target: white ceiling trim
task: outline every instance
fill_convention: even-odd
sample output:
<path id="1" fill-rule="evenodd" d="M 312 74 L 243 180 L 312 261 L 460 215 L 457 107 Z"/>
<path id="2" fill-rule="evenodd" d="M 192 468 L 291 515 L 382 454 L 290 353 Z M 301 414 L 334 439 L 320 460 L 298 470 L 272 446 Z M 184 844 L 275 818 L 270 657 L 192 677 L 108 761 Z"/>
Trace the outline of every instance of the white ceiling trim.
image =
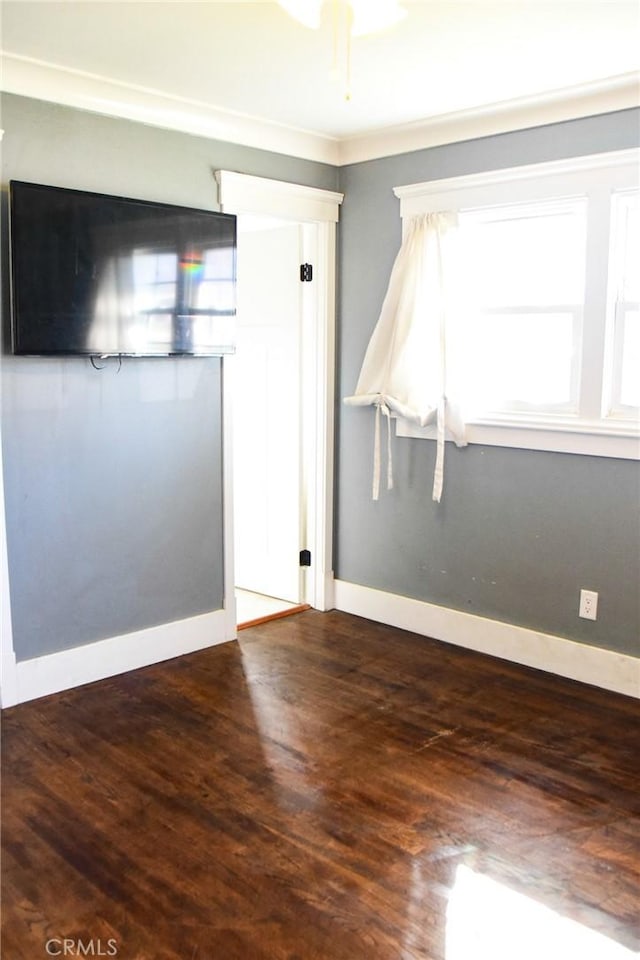
<path id="1" fill-rule="evenodd" d="M 343 138 L 339 143 L 339 164 L 344 165 L 404 153 L 435 146 L 499 134 L 517 130 L 640 106 L 640 74 L 631 73 L 594 83 L 558 90 L 537 96 L 502 102 L 475 109 L 437 116 L 426 120 L 371 132 L 364 135 Z"/>
<path id="2" fill-rule="evenodd" d="M 640 106 L 640 74 L 626 74 L 599 82 L 440 116 L 400 126 L 390 127 L 356 136 L 337 138 L 218 108 L 202 102 L 175 97 L 159 91 L 127 84 L 85 72 L 72 70 L 22 56 L 5 53 L 0 78 L 0 88 L 7 92 L 160 127 L 338 166 L 390 156 L 435 146 Z"/>
<path id="3" fill-rule="evenodd" d="M 18 55 L 3 53 L 0 88 L 6 92 L 155 126 L 334 165 L 338 163 L 338 141 L 331 137 L 211 106 L 205 103 L 172 96 L 156 90 L 127 84 L 89 73 L 69 69 Z"/>

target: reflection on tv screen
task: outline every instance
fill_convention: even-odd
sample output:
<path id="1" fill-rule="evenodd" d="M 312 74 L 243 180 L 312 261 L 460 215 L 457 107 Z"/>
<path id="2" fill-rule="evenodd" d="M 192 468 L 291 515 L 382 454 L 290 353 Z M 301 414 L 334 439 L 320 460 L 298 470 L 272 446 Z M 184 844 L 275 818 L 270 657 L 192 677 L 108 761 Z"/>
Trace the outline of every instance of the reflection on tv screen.
<path id="1" fill-rule="evenodd" d="M 164 356 L 173 354 L 216 355 L 233 350 L 235 325 L 236 247 L 235 217 L 223 214 L 194 210 L 37 185 L 15 182 L 11 183 L 12 292 L 14 352 L 25 354 L 55 354 Z"/>

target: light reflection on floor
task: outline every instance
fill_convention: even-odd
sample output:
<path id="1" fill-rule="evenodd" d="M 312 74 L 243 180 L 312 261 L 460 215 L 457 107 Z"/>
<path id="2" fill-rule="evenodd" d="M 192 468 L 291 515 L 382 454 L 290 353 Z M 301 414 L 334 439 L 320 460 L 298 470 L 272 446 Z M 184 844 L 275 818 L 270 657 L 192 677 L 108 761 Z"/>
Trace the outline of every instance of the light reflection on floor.
<path id="1" fill-rule="evenodd" d="M 535 900 L 511 889 L 487 876 L 477 872 L 464 865 L 459 865 L 447 908 L 446 927 L 446 960 L 546 960 L 632 960 L 640 955 L 596 931 L 557 913 Z"/>
<path id="2" fill-rule="evenodd" d="M 323 803 L 324 793 L 322 784 L 313 774 L 307 758 L 318 735 L 317 716 L 307 714 L 304 701 L 298 704 L 296 696 L 296 682 L 292 684 L 287 666 L 274 660 L 273 652 L 259 644 L 252 644 L 239 639 L 244 671 L 265 766 L 270 771 L 273 793 L 283 807 L 287 807 L 293 802 L 302 810 L 308 811 Z"/>

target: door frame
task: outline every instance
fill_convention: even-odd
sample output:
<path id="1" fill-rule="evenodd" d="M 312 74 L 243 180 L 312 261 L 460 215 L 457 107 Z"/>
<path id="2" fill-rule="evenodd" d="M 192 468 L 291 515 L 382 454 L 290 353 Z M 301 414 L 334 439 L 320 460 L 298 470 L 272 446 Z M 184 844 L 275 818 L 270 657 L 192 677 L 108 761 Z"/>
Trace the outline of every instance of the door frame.
<path id="1" fill-rule="evenodd" d="M 304 312 L 307 324 L 313 323 L 313 335 L 305 339 L 312 360 L 303 366 L 312 383 L 306 383 L 309 410 L 303 413 L 310 454 L 304 473 L 307 479 L 303 493 L 307 509 L 307 547 L 312 553 L 312 562 L 306 582 L 306 601 L 317 610 L 330 610 L 334 606 L 332 566 L 334 431 L 336 249 L 336 225 L 343 194 L 303 185 L 257 177 L 225 170 L 216 170 L 220 211 L 227 213 L 269 216 L 313 226 L 316 240 L 316 259 L 312 283 L 305 290 L 309 300 Z M 223 409 L 224 607 L 228 630 L 235 631 L 237 626 L 234 587 L 233 517 L 234 513 L 232 448 L 233 430 L 233 356 L 225 356 L 222 361 Z"/>

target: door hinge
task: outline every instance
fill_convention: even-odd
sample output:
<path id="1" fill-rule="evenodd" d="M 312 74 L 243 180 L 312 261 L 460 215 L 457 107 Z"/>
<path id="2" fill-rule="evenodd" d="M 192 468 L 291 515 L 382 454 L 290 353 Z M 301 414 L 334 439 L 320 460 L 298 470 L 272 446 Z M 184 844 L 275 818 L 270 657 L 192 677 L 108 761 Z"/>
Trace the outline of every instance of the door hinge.
<path id="1" fill-rule="evenodd" d="M 308 282 L 312 281 L 313 277 L 313 266 L 308 263 L 304 263 L 300 265 L 300 282 Z"/>
<path id="2" fill-rule="evenodd" d="M 299 559 L 299 563 L 301 567 L 311 567 L 311 552 L 306 549 L 300 551 Z"/>

